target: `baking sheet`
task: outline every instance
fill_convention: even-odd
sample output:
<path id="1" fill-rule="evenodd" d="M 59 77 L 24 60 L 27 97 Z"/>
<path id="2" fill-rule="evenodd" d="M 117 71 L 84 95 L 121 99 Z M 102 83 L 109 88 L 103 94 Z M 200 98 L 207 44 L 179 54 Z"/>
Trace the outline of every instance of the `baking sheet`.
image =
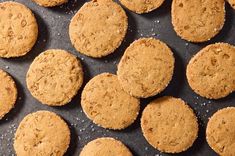
<path id="1" fill-rule="evenodd" d="M 200 126 L 199 136 L 192 148 L 185 152 L 175 155 L 184 156 L 211 156 L 216 155 L 208 146 L 205 139 L 205 129 L 208 118 L 219 109 L 229 106 L 235 106 L 235 95 L 234 93 L 227 97 L 220 100 L 207 100 L 195 94 L 188 86 L 185 74 L 185 70 L 187 63 L 193 55 L 197 53 L 200 49 L 209 44 L 217 42 L 227 42 L 235 45 L 235 11 L 226 3 L 226 22 L 224 27 L 220 34 L 210 41 L 205 43 L 197 44 L 189 43 L 179 38 L 173 30 L 170 14 L 171 4 L 171 0 L 166 0 L 160 8 L 150 13 L 142 15 L 138 15 L 125 9 L 129 19 L 129 26 L 127 35 L 124 42 L 113 54 L 101 59 L 93 59 L 80 54 L 73 48 L 69 39 L 68 32 L 68 28 L 70 20 L 77 11 L 87 0 L 69 0 L 69 3 L 55 8 L 45 8 L 41 7 L 29 0 L 15 0 L 28 6 L 34 13 L 39 25 L 39 37 L 37 42 L 32 51 L 25 56 L 20 58 L 8 59 L 0 59 L 0 67 L 10 73 L 15 79 L 19 93 L 19 97 L 15 107 L 4 119 L 0 121 L 0 156 L 14 155 L 13 142 L 14 133 L 19 123 L 25 115 L 38 110 L 49 110 L 55 112 L 63 117 L 69 125 L 72 134 L 70 146 L 66 154 L 69 156 L 78 155 L 84 145 L 95 138 L 107 136 L 116 138 L 120 140 L 128 146 L 134 155 L 139 156 L 164 156 L 171 155 L 161 153 L 150 146 L 145 140 L 141 132 L 140 125 L 140 115 L 136 122 L 125 130 L 119 131 L 106 130 L 95 125 L 89 120 L 81 110 L 80 101 L 81 91 L 68 105 L 61 107 L 50 107 L 42 104 L 32 97 L 26 87 L 25 78 L 26 73 L 30 64 L 39 53 L 51 48 L 58 48 L 67 50 L 79 57 L 82 61 L 85 74 L 85 84 L 90 79 L 96 75 L 103 72 L 107 72 L 116 73 L 117 65 L 124 51 L 132 41 L 141 37 L 154 37 L 160 39 L 168 44 L 174 53 L 176 60 L 174 77 L 172 81 L 165 91 L 155 97 L 141 100 L 141 112 L 148 102 L 155 98 L 165 95 L 169 95 L 182 98 L 193 108 L 199 118 Z M 7 0 L 0 0 L 2 2 Z"/>

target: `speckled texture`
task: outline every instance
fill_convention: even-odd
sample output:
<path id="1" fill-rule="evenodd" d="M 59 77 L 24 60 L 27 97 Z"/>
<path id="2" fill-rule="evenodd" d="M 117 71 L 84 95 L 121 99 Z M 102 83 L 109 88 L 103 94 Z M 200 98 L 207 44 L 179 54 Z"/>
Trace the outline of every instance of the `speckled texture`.
<path id="1" fill-rule="evenodd" d="M 14 81 L 9 74 L 4 71 L 0 69 L 0 119 L 1 119 L 14 107 L 17 97 L 17 89 Z"/>
<path id="2" fill-rule="evenodd" d="M 14 148 L 17 156 L 30 156 L 34 155 L 41 156 L 63 156 L 69 146 L 70 142 L 70 131 L 67 125 L 64 120 L 59 117 L 59 116 L 52 112 L 46 111 L 38 111 L 33 113 L 26 116 L 21 122 L 15 134 L 14 143 Z"/>
<path id="3" fill-rule="evenodd" d="M 88 56 L 95 57 L 102 57 L 107 55 L 115 51 L 115 49 L 119 47 L 123 40 L 126 34 L 127 30 L 128 23 L 127 21 L 127 17 L 123 9 L 116 3 L 111 0 L 93 0 L 95 1 L 88 2 L 84 4 L 72 19 L 69 27 L 69 31 L 70 39 L 74 47 L 80 52 Z"/>
<path id="4" fill-rule="evenodd" d="M 63 50 L 55 49 L 51 49 L 42 53 L 37 57 L 35 59 L 31 65 L 27 73 L 26 82 L 27 82 L 27 86 L 32 95 L 42 103 L 52 106 L 60 106 L 69 103 L 72 99 L 77 93 L 81 86 L 83 82 L 83 72 L 81 64 L 79 60 L 73 55 Z"/>
<path id="5" fill-rule="evenodd" d="M 193 42 L 203 42 L 209 40 L 219 33 L 222 28 L 224 24 L 225 18 L 225 4 L 224 0 L 202 0 L 204 1 L 196 0 L 173 0 L 172 5 L 172 21 L 174 28 L 174 29 L 179 36 L 183 39 Z"/>
<path id="6" fill-rule="evenodd" d="M 68 2 L 68 0 L 32 0 L 35 2 L 39 5 L 45 7 L 52 7 L 61 5 Z"/>
<path id="7" fill-rule="evenodd" d="M 107 138 L 99 138 L 92 141 L 87 144 L 82 150 L 80 154 L 80 156 L 132 156 L 131 152 L 129 150 L 121 141 L 115 140 L 116 139 L 105 137 Z"/>
<path id="8" fill-rule="evenodd" d="M 81 102 L 82 107 L 85 113 L 89 119 L 91 119 L 94 123 L 99 125 L 105 128 L 114 129 L 123 129 L 127 127 L 133 123 L 137 117 L 139 112 L 139 100 L 133 97 L 132 97 L 122 90 L 118 81 L 117 76 L 109 73 L 103 73 L 91 79 L 86 85 L 82 93 Z"/>
<path id="9" fill-rule="evenodd" d="M 156 9 L 162 5 L 164 1 L 165 0 L 119 0 L 121 3 L 122 4 L 129 9 L 134 12 L 139 13 L 137 14 L 147 13 Z"/>
<path id="10" fill-rule="evenodd" d="M 235 9 L 235 0 L 227 0 L 230 5 Z"/>
<path id="11" fill-rule="evenodd" d="M 4 2 L 0 3 L 0 53 L 0 57 L 8 58 L 13 57 L 17 57 L 22 56 L 29 52 L 31 50 L 35 43 L 37 39 L 38 33 L 38 26 L 35 18 L 31 10 L 22 4 L 16 2 L 12 2 L 11 1 L 7 2 Z"/>
<path id="12" fill-rule="evenodd" d="M 142 38 L 135 41 L 128 47 L 123 55 L 119 64 L 117 73 L 119 81 L 124 90 L 131 95 L 137 97 L 145 98 L 156 95 L 162 91 L 167 87 L 169 83 L 172 78 L 174 67 L 174 58 L 173 54 L 166 44 L 160 41 L 153 38 Z"/>
<path id="13" fill-rule="evenodd" d="M 217 99 L 225 97 L 235 90 L 235 47 L 231 45 L 224 43 L 217 43 L 215 44 L 211 44 L 204 48 L 195 55 L 190 61 L 187 67 L 187 71 L 186 71 L 188 82 L 191 88 L 198 94 L 204 97 L 211 99 Z"/>
<path id="14" fill-rule="evenodd" d="M 235 117 L 235 107 L 227 107 L 229 108 L 225 108 L 218 111 L 211 117 L 208 123 L 206 131 L 206 135 L 207 141 L 211 148 L 217 153 L 222 156 L 234 156 L 235 150 L 235 137 L 234 139 L 235 133 L 235 123 L 234 125 Z"/>
<path id="15" fill-rule="evenodd" d="M 172 97 L 163 97 L 150 102 L 144 110 L 141 119 L 141 127 L 144 135 L 147 141 L 154 147 L 162 152 L 171 153 L 178 153 L 186 150 L 192 146 L 197 137 L 198 133 L 198 126 L 197 119 L 192 110 L 183 100 Z"/>

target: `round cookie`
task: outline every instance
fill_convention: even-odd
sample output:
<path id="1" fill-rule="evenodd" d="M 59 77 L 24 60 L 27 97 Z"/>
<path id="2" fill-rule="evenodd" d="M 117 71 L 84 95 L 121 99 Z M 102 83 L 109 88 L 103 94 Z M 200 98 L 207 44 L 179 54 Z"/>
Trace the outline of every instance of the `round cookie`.
<path id="1" fill-rule="evenodd" d="M 134 12 L 139 14 L 146 13 L 150 12 L 158 8 L 163 4 L 164 0 L 119 0 L 121 3 L 122 4 L 130 10 Z"/>
<path id="2" fill-rule="evenodd" d="M 174 67 L 174 58 L 173 54 L 166 44 L 160 41 L 153 38 L 143 38 L 133 42 L 126 50 L 119 64 L 117 73 L 119 82 L 125 91 L 131 95 L 137 97 L 145 98 L 156 95 L 165 89 L 171 80 L 172 78 Z"/>
<path id="3" fill-rule="evenodd" d="M 107 138 L 99 138 L 92 141 L 87 144 L 82 150 L 80 154 L 80 156 L 112 156 L 132 156 L 132 154 L 129 150 L 121 141 L 115 140 L 116 139 L 105 137 Z"/>
<path id="4" fill-rule="evenodd" d="M 235 90 L 235 47 L 226 43 L 217 43 L 215 44 L 211 44 L 204 48 L 200 51 L 192 58 L 187 66 L 187 70 L 186 73 L 189 85 L 196 93 L 203 97 L 211 99 L 217 99 L 225 97 Z"/>
<path id="5" fill-rule="evenodd" d="M 70 142 L 70 131 L 65 121 L 59 117 L 59 116 L 54 113 L 47 111 L 38 111 L 33 113 L 26 116 L 21 122 L 15 134 L 14 143 L 14 147 L 16 154 L 16 155 L 21 156 L 44 155 L 46 156 L 50 155 L 63 156 L 64 154 L 67 150 L 69 146 Z"/>
<path id="6" fill-rule="evenodd" d="M 38 100 L 42 103 L 52 106 L 60 106 L 69 103 L 72 99 L 77 93 L 81 86 L 83 82 L 83 72 L 81 64 L 79 60 L 73 55 L 63 50 L 55 49 L 51 49 L 42 53 L 37 57 L 35 59 L 28 70 L 26 78 L 27 86 L 32 95 Z"/>
<path id="7" fill-rule="evenodd" d="M 234 140 L 235 132 L 235 123 L 234 125 L 235 119 L 235 107 L 227 107 L 229 108 L 225 108 L 218 111 L 211 117 L 208 123 L 206 131 L 206 138 L 209 145 L 215 152 L 222 156 L 230 156 L 234 155 L 235 151 L 235 138 Z"/>
<path id="8" fill-rule="evenodd" d="M 17 89 L 14 81 L 9 74 L 8 74 L 4 71 L 0 69 L 0 119 L 1 119 L 14 107 L 17 97 Z"/>
<path id="9" fill-rule="evenodd" d="M 223 26 L 225 21 L 225 4 L 224 0 L 202 0 L 204 1 L 196 0 L 173 0 L 172 5 L 172 9 L 171 13 L 172 17 L 172 23 L 176 32 L 181 38 L 191 42 L 202 42 L 210 40 L 212 38 L 219 33 Z"/>
<path id="10" fill-rule="evenodd" d="M 88 118 L 92 120 L 94 123 L 99 125 L 104 128 L 115 129 L 119 129 L 118 130 L 126 128 L 134 122 L 138 115 L 140 107 L 139 104 L 139 100 L 131 96 L 123 91 L 118 81 L 117 76 L 109 73 L 104 73 L 95 77 L 88 82 L 85 87 L 82 93 L 81 100 L 81 104 L 84 111 Z"/>
<path id="11" fill-rule="evenodd" d="M 141 126 L 144 136 L 149 143 L 155 148 L 162 152 L 171 153 L 178 153 L 186 150 L 192 146 L 197 137 L 198 133 L 198 126 L 197 119 L 191 108 L 186 104 L 183 100 L 172 97 L 162 97 L 151 102 L 144 110 L 141 119 Z"/>
<path id="12" fill-rule="evenodd" d="M 235 0 L 227 0 L 230 5 L 235 9 Z"/>
<path id="13" fill-rule="evenodd" d="M 35 18 L 31 10 L 22 4 L 15 2 L 7 1 L 9 2 L 4 2 L 0 3 L 0 53 L 0 57 L 6 58 L 15 57 L 19 57 L 24 55 L 30 51 L 36 42 L 38 34 L 38 26 Z"/>
<path id="14" fill-rule="evenodd" d="M 45 7 L 52 7 L 61 5 L 68 2 L 68 0 L 32 0 L 35 2 L 39 5 Z"/>
<path id="15" fill-rule="evenodd" d="M 76 14 L 72 19 L 69 27 L 69 31 L 70 39 L 75 48 L 80 52 L 85 55 L 97 58 L 105 56 L 113 52 L 117 48 L 119 47 L 125 36 L 127 31 L 128 22 L 127 17 L 123 9 L 116 3 L 111 0 L 93 0 L 93 1 L 85 3 Z"/>

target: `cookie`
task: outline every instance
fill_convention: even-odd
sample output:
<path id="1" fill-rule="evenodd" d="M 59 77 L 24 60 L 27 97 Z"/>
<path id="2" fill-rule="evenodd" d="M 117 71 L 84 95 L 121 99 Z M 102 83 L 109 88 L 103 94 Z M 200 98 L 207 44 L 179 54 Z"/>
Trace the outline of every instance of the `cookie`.
<path id="1" fill-rule="evenodd" d="M 230 5 L 235 9 L 235 0 L 227 0 Z"/>
<path id="2" fill-rule="evenodd" d="M 36 42 L 38 34 L 38 26 L 35 18 L 31 10 L 22 4 L 15 2 L 7 1 L 9 2 L 4 2 L 0 3 L 0 36 L 0 57 L 6 58 L 15 57 L 19 57 L 24 55 L 28 53 L 32 48 Z"/>
<path id="3" fill-rule="evenodd" d="M 208 41 L 219 33 L 223 26 L 225 21 L 225 4 L 224 0 L 202 0 L 204 1 L 196 0 L 173 0 L 172 5 L 172 9 L 171 13 L 172 17 L 172 22 L 174 29 L 178 36 L 182 37 L 181 38 L 191 42 L 201 42 Z"/>
<path id="4" fill-rule="evenodd" d="M 35 2 L 39 5 L 45 7 L 52 7 L 61 5 L 68 2 L 68 0 L 32 0 Z"/>
<path id="5" fill-rule="evenodd" d="M 140 107 L 139 104 L 140 104 L 139 100 L 131 96 L 123 91 L 118 81 L 117 76 L 109 73 L 104 73 L 95 77 L 88 82 L 85 87 L 82 93 L 81 100 L 82 109 L 89 119 L 90 119 L 96 124 L 104 128 L 114 129 L 114 130 L 118 129 L 118 130 L 126 128 L 134 122 L 138 115 Z"/>
<path id="6" fill-rule="evenodd" d="M 103 138 L 99 138 L 92 141 L 87 144 L 82 150 L 80 154 L 80 156 L 132 156 L 132 154 L 126 146 L 120 141 L 116 140 L 112 138 L 105 137 Z"/>
<path id="7" fill-rule="evenodd" d="M 8 74 L 4 71 L 0 69 L 0 119 L 1 119 L 14 107 L 17 97 L 17 89 L 14 81 L 9 74 Z"/>
<path id="8" fill-rule="evenodd" d="M 197 137 L 198 133 L 198 126 L 197 119 L 191 108 L 186 104 L 183 100 L 172 97 L 162 97 L 151 102 L 144 110 L 141 119 L 141 126 L 144 136 L 149 143 L 155 148 L 162 152 L 171 153 L 178 153 L 186 150 L 192 146 Z"/>
<path id="9" fill-rule="evenodd" d="M 52 112 L 46 111 L 38 111 L 33 113 L 26 116 L 21 122 L 15 134 L 14 143 L 14 148 L 17 156 L 27 156 L 38 155 L 43 156 L 43 155 L 47 156 L 51 155 L 56 156 L 63 156 L 64 154 L 67 150 L 69 146 L 70 142 L 70 131 L 65 121 L 59 117 L 59 116 Z"/>
<path id="10" fill-rule="evenodd" d="M 233 136 L 235 136 L 235 127 L 234 123 L 235 119 L 235 107 L 229 107 L 220 110 L 215 113 L 209 120 L 206 131 L 206 138 L 209 145 L 216 153 L 222 156 L 233 156 L 235 152 L 235 147 L 234 143 L 235 141 Z"/>
<path id="11" fill-rule="evenodd" d="M 119 64 L 117 73 L 119 82 L 125 91 L 131 95 L 136 97 L 145 98 L 156 95 L 165 89 L 171 80 L 172 78 L 174 67 L 174 58 L 173 54 L 166 44 L 160 41 L 153 38 L 143 38 L 133 42 L 126 50 Z"/>
<path id="12" fill-rule="evenodd" d="M 163 4 L 164 0 L 119 0 L 121 3 L 123 5 L 130 10 L 134 12 L 139 14 L 146 13 L 150 12 L 158 8 Z"/>
<path id="13" fill-rule="evenodd" d="M 217 99 L 225 97 L 231 93 L 235 90 L 235 47 L 231 45 L 224 43 L 217 43 L 215 44 L 211 44 L 204 48 L 200 51 L 192 58 L 187 66 L 187 70 L 186 73 L 189 85 L 196 93 L 203 97 L 210 99 Z"/>
<path id="14" fill-rule="evenodd" d="M 72 99 L 77 93 L 81 86 L 83 82 L 83 72 L 81 64 L 79 60 L 73 55 L 63 50 L 55 49 L 51 49 L 42 53 L 37 57 L 35 59 L 28 70 L 26 78 L 27 86 L 32 95 L 38 100 L 42 103 L 52 106 L 60 106 L 69 103 Z"/>
<path id="15" fill-rule="evenodd" d="M 72 43 L 76 50 L 85 55 L 97 58 L 105 56 L 115 51 L 115 49 L 119 47 L 125 36 L 127 31 L 128 24 L 127 17 L 123 9 L 116 3 L 111 0 L 94 0 L 84 4 L 72 19 L 69 27 L 69 31 L 70 39 Z"/>

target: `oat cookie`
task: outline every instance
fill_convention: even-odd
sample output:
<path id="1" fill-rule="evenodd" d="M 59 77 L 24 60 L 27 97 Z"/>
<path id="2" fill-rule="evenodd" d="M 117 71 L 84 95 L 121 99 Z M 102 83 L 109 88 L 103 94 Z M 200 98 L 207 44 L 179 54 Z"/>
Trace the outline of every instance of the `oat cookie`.
<path id="1" fill-rule="evenodd" d="M 164 1 L 165 0 L 119 0 L 121 3 L 122 4 L 130 10 L 139 14 L 146 13 L 150 12 L 156 9 L 162 5 Z"/>
<path id="2" fill-rule="evenodd" d="M 171 153 L 178 153 L 187 150 L 193 144 L 197 137 L 198 133 L 198 126 L 197 119 L 191 108 L 186 104 L 183 100 L 172 97 L 162 97 L 151 102 L 144 110 L 141 119 L 141 126 L 144 136 L 149 143 L 155 148 L 162 152 Z"/>
<path id="3" fill-rule="evenodd" d="M 17 97 L 17 89 L 14 81 L 9 74 L 8 74 L 4 71 L 0 69 L 0 119 L 1 119 L 14 107 Z"/>
<path id="4" fill-rule="evenodd" d="M 34 155 L 41 156 L 47 156 L 51 155 L 56 156 L 63 156 L 64 154 L 67 150 L 69 146 L 70 142 L 70 131 L 65 121 L 59 117 L 59 116 L 52 112 L 46 111 L 38 111 L 33 113 L 26 116 L 21 122 L 15 134 L 14 143 L 14 148 L 17 156 L 30 156 Z"/>
<path id="5" fill-rule="evenodd" d="M 196 0 L 173 0 L 172 5 L 172 21 L 174 28 L 176 32 L 181 38 L 191 42 L 203 42 L 209 40 L 219 33 L 223 26 L 225 21 L 225 4 L 224 0 L 202 0 L 204 1 Z"/>
<path id="6" fill-rule="evenodd" d="M 61 5 L 68 2 L 68 0 L 32 0 L 35 2 L 39 5 L 45 7 L 52 7 Z"/>
<path id="7" fill-rule="evenodd" d="M 87 144 L 82 150 L 80 154 L 80 156 L 132 156 L 132 154 L 129 150 L 121 141 L 115 140 L 116 139 L 105 137 L 107 138 L 99 138 L 92 141 Z"/>
<path id="8" fill-rule="evenodd" d="M 104 73 L 95 77 L 88 82 L 85 87 L 82 93 L 81 102 L 82 107 L 86 116 L 90 119 L 96 124 L 100 125 L 104 128 L 115 129 L 123 129 L 127 127 L 133 123 L 137 117 L 139 112 L 139 100 L 131 96 L 123 91 L 118 81 L 117 76 L 109 73 Z"/>
<path id="9" fill-rule="evenodd" d="M 79 60 L 73 55 L 63 50 L 55 49 L 51 49 L 42 53 L 37 57 L 35 59 L 28 70 L 26 78 L 27 86 L 32 95 L 38 100 L 42 103 L 52 106 L 60 106 L 69 103 L 72 99 L 77 93 L 81 86 L 83 82 L 83 72 L 81 64 Z"/>
<path id="10" fill-rule="evenodd" d="M 166 44 L 160 41 L 153 38 L 142 38 L 132 43 L 126 50 L 119 64 L 117 73 L 119 82 L 125 91 L 131 95 L 137 97 L 145 98 L 156 95 L 165 89 L 171 80 L 172 78 L 174 67 L 174 58 L 173 54 Z"/>
<path id="11" fill-rule="evenodd" d="M 38 26 L 35 18 L 31 10 L 22 4 L 15 2 L 7 1 L 9 2 L 4 2 L 0 3 L 0 57 L 8 58 L 13 57 L 19 57 L 24 55 L 30 51 L 36 42 L 38 34 Z"/>
<path id="12" fill-rule="evenodd" d="M 195 55 L 190 61 L 187 67 L 186 75 L 187 75 L 188 82 L 191 88 L 198 94 L 203 97 L 211 99 L 217 99 L 225 97 L 235 90 L 235 47 L 226 43 L 215 43 L 217 44 L 212 44 L 204 48 Z"/>
<path id="13" fill-rule="evenodd" d="M 116 3 L 111 0 L 93 0 L 93 1 L 85 3 L 77 13 L 72 19 L 69 27 L 69 31 L 70 39 L 75 48 L 80 52 L 88 56 L 99 58 L 107 55 L 113 52 L 117 48 L 119 47 L 125 36 L 127 31 L 128 22 L 127 21 L 127 17 L 123 9 Z"/>

